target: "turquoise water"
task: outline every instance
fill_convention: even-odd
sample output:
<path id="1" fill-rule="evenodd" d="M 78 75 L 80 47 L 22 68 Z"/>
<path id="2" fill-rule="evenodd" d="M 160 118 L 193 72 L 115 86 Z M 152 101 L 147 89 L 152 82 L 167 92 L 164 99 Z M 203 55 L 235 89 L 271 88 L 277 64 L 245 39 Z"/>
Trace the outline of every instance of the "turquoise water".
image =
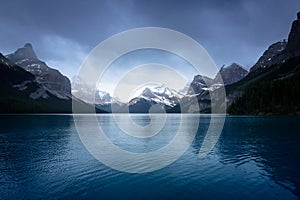
<path id="1" fill-rule="evenodd" d="M 0 115 L 0 199 L 300 199 L 300 162 L 299 158 L 300 150 L 300 117 L 256 117 L 248 116 L 242 117 L 226 116 L 225 126 L 217 143 L 209 154 L 201 160 L 198 154 L 211 119 L 211 115 L 201 115 L 199 127 L 197 134 L 191 145 L 181 157 L 170 165 L 156 171 L 140 174 L 122 172 L 112 169 L 101 163 L 92 156 L 82 143 L 77 133 L 72 115 Z M 98 120 L 107 136 L 114 144 L 127 151 L 139 153 L 151 152 L 161 148 L 171 141 L 181 120 L 180 115 L 172 114 L 167 117 L 165 126 L 160 133 L 150 138 L 135 138 L 122 132 L 114 122 L 112 115 L 97 115 Z M 83 122 L 80 126 L 86 126 L 90 130 L 96 129 L 98 125 L 92 122 L 89 115 L 82 115 Z M 140 125 L 146 125 L 150 122 L 148 115 L 134 115 L 133 119 Z M 199 115 L 190 115 L 191 120 L 199 117 Z M 188 139 L 193 136 L 187 132 L 185 137 Z M 121 122 L 123 116 L 119 115 Z M 102 148 L 104 152 L 109 150 Z M 170 156 L 175 152 L 169 152 Z"/>

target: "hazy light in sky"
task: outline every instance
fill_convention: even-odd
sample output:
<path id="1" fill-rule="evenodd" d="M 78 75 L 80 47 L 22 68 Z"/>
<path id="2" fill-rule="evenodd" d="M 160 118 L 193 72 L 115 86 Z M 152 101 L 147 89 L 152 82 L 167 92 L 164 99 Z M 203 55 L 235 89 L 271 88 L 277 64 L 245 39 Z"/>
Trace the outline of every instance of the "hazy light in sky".
<path id="1" fill-rule="evenodd" d="M 122 75 L 127 73 L 131 71 L 131 79 L 140 80 L 145 80 L 146 76 L 156 76 L 159 80 L 167 79 L 174 79 L 169 72 L 169 71 L 164 68 L 159 69 L 155 68 L 151 68 L 145 69 L 143 73 L 139 72 L 132 72 L 131 70 L 138 66 L 142 65 L 146 63 L 159 63 L 167 66 L 181 74 L 187 81 L 191 80 L 197 72 L 190 63 L 176 55 L 166 51 L 153 49 L 145 49 L 141 50 L 136 50 L 122 56 L 110 65 L 108 69 L 104 74 L 100 81 L 99 79 L 98 87 L 100 90 L 107 91 L 112 93 L 115 87 Z M 180 84 L 169 88 L 178 90 L 182 89 L 186 84 Z M 122 83 L 130 85 L 130 79 L 127 79 L 127 83 Z"/>
<path id="2" fill-rule="evenodd" d="M 91 52 L 79 70 L 77 75 L 93 88 L 98 87 L 102 90 L 115 93 L 116 88 L 123 88 L 117 91 L 116 96 L 126 101 L 130 98 L 124 96 L 134 91 L 139 87 L 148 83 L 153 83 L 164 84 L 173 89 L 178 90 L 184 88 L 188 81 L 185 77 L 191 74 L 200 74 L 207 77 L 214 78 L 217 73 L 217 68 L 209 55 L 199 43 L 186 35 L 174 30 L 156 27 L 147 27 L 143 28 L 133 29 L 114 35 L 101 43 L 95 48 Z M 105 87 L 110 84 L 114 90 Z M 127 58 L 134 57 L 133 61 Z M 117 83 L 112 84 L 117 78 Z M 103 78 L 106 73 L 106 80 Z"/>
<path id="3" fill-rule="evenodd" d="M 181 89 L 186 85 L 188 80 L 180 73 L 176 71 L 168 66 L 157 63 L 150 63 L 137 66 L 130 70 L 123 76 L 119 79 L 112 92 L 113 96 L 118 98 L 124 102 L 129 102 L 136 95 L 145 87 L 158 86 L 163 85 L 169 88 L 176 89 L 177 91 Z"/>

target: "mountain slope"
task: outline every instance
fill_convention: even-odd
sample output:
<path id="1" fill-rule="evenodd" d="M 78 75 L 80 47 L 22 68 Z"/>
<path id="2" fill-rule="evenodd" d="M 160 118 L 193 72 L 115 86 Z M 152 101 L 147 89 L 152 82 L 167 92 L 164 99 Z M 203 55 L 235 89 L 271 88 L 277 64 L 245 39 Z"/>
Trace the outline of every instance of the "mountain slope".
<path id="1" fill-rule="evenodd" d="M 251 72 L 269 67 L 281 61 L 282 59 L 278 56 L 281 55 L 285 48 L 287 44 L 287 42 L 285 41 L 281 41 L 273 44 L 267 49 L 259 59 L 255 65 L 250 69 Z"/>
<path id="2" fill-rule="evenodd" d="M 61 74 L 58 70 L 48 67 L 46 63 L 38 59 L 33 49 L 31 44 L 27 43 L 21 48 L 17 49 L 14 53 L 7 55 L 7 57 L 10 61 L 23 68 L 27 71 L 35 75 L 37 82 L 41 84 L 46 89 L 59 98 L 70 99 L 71 97 L 71 85 L 69 79 L 65 76 Z"/>
<path id="3" fill-rule="evenodd" d="M 72 98 L 74 104 L 81 108 L 82 112 L 89 109 L 91 105 L 85 103 L 80 100 L 75 98 L 71 96 L 67 98 L 59 98 L 55 92 L 53 95 L 53 90 L 51 90 L 37 80 L 36 76 L 10 61 L 0 53 L 0 113 L 72 113 Z M 103 112 L 102 110 L 96 109 L 97 112 Z"/>
<path id="4" fill-rule="evenodd" d="M 200 94 L 208 88 L 213 84 L 213 79 L 210 78 L 205 76 L 200 75 L 196 75 L 195 77 L 194 75 L 193 81 L 191 83 L 187 93 L 189 95 Z"/>
<path id="5" fill-rule="evenodd" d="M 299 106 L 300 98 L 300 52 L 300 13 L 298 13 L 297 18 L 293 23 L 286 47 L 278 54 L 274 57 L 275 63 L 270 66 L 257 70 L 253 70 L 243 79 L 235 84 L 229 85 L 226 89 L 227 93 L 227 97 L 231 97 L 231 102 L 233 102 L 228 109 L 228 112 L 232 114 L 300 114 L 300 104 Z"/>
<path id="6" fill-rule="evenodd" d="M 44 90 L 44 89 L 36 80 L 34 75 L 28 72 L 22 68 L 14 64 L 7 59 L 0 53 L 0 92 L 0 113 L 21 113 L 44 112 L 71 112 L 71 104 L 57 98 L 50 93 Z M 33 94 L 36 94 L 37 91 L 44 91 L 43 95 L 42 95 L 35 99 Z"/>
<path id="7" fill-rule="evenodd" d="M 1 86 L 7 85 L 5 86 L 11 86 L 15 84 L 19 84 L 25 81 L 33 81 L 35 80 L 35 76 L 32 74 L 17 66 L 9 60 L 7 59 L 0 53 L 0 66 L 1 64 L 0 70 L 1 74 L 0 72 L 1 79 L 0 80 Z"/>
<path id="8" fill-rule="evenodd" d="M 228 112 L 232 114 L 260 114 L 272 113 L 277 114 L 281 113 L 283 114 L 290 113 L 295 114 L 299 113 L 299 104 L 300 100 L 299 91 L 299 79 L 300 33 L 300 13 L 298 13 L 297 18 L 293 23 L 289 37 L 287 42 L 281 42 L 273 44 L 265 52 L 255 65 L 251 68 L 250 73 L 239 81 L 225 86 L 226 92 L 226 103 L 229 107 Z M 199 112 L 198 108 L 200 109 L 200 112 L 211 112 L 211 102 L 210 97 L 212 96 L 220 99 L 223 94 L 220 89 L 216 88 L 217 89 L 203 91 L 197 95 L 198 101 L 198 107 L 194 105 L 186 103 L 189 108 L 188 110 L 194 112 Z M 224 106 L 224 104 L 219 104 L 220 106 Z"/>
<path id="9" fill-rule="evenodd" d="M 87 84 L 86 80 L 78 76 L 74 76 L 72 80 L 72 95 L 88 103 L 95 104 L 108 104 L 117 102 L 117 99 L 113 98 L 108 92 L 102 91 L 93 87 L 93 86 Z"/>
<path id="10" fill-rule="evenodd" d="M 234 90 L 243 90 L 243 95 L 239 97 L 229 106 L 228 111 L 231 114 L 300 114 L 300 57 L 296 57 L 291 59 L 284 63 L 271 66 L 269 69 L 267 69 L 262 73 L 252 77 L 252 81 L 247 81 L 245 80 L 239 83 L 234 86 Z M 233 90 L 233 88 L 228 88 L 229 90 Z"/>
<path id="11" fill-rule="evenodd" d="M 180 99 L 183 95 L 163 85 L 162 86 L 158 86 L 153 88 L 145 88 L 139 96 L 130 100 L 129 105 L 129 111 L 131 112 L 138 113 L 149 112 L 149 110 L 152 106 L 156 105 L 157 111 L 167 110 L 170 109 L 178 104 Z"/>
<path id="12" fill-rule="evenodd" d="M 240 80 L 245 77 L 248 73 L 248 71 L 244 69 L 241 65 L 234 63 L 232 63 L 232 64 L 226 67 L 222 67 L 217 74 L 213 81 L 216 85 L 216 83 L 221 83 L 221 79 L 222 80 L 224 85 L 228 85 L 236 82 Z"/>
<path id="13" fill-rule="evenodd" d="M 258 61 L 250 70 L 250 72 L 254 72 L 254 71 L 269 67 L 276 64 L 282 63 L 294 57 L 300 56 L 300 12 L 297 13 L 297 18 L 292 24 L 290 32 L 288 37 L 288 41 L 283 41 L 275 43 L 268 48 L 261 57 Z"/>
<path id="14" fill-rule="evenodd" d="M 293 57 L 300 56 L 300 12 L 297 13 L 297 18 L 292 24 L 292 26 L 289 34 L 288 39 L 287 45 L 284 51 L 284 52 L 289 58 Z"/>

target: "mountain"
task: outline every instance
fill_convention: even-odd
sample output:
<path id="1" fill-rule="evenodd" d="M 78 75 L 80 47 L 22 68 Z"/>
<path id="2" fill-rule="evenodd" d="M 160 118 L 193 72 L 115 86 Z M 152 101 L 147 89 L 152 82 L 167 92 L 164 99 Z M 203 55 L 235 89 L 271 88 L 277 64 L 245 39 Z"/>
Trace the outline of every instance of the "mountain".
<path id="1" fill-rule="evenodd" d="M 72 95 L 73 95 L 77 98 L 85 102 L 90 104 L 94 104 L 97 109 L 102 110 L 106 112 L 112 112 L 112 107 L 113 105 L 114 109 L 121 113 L 126 112 L 126 104 L 121 102 L 117 99 L 112 97 L 111 96 L 108 92 L 102 91 L 93 87 L 87 83 L 84 79 L 78 76 L 74 76 L 72 80 Z"/>
<path id="2" fill-rule="evenodd" d="M 63 83 L 69 84 L 69 80 L 56 70 L 48 67 L 44 64 L 38 65 L 33 65 L 33 63 L 39 64 L 40 62 L 33 51 L 31 45 L 27 44 L 25 46 L 9 56 L 5 57 L 0 52 L 0 113 L 72 113 L 72 103 L 77 106 L 79 112 L 85 112 L 95 110 L 92 106 L 74 97 L 69 93 L 70 91 L 68 86 L 57 87 L 52 81 L 56 80 L 59 81 L 66 78 L 68 80 L 63 80 Z M 23 67 L 21 67 L 14 62 L 18 63 L 17 58 L 23 58 Z M 104 112 L 101 110 L 96 108 L 96 112 Z M 13 62 L 7 58 L 16 59 Z M 31 63 L 30 65 L 25 65 L 24 62 Z M 42 68 L 44 70 L 38 70 Z"/>
<path id="3" fill-rule="evenodd" d="M 1 74 L 0 72 L 1 80 L 0 78 L 1 86 L 8 86 L 12 87 L 18 84 L 20 84 L 27 81 L 28 83 L 30 82 L 34 82 L 35 80 L 35 76 L 32 74 L 26 71 L 20 67 L 16 65 L 9 60 L 0 53 L 0 62 L 1 68 L 0 66 Z"/>
<path id="4" fill-rule="evenodd" d="M 219 83 L 219 84 L 223 82 L 224 85 L 228 85 L 236 82 L 240 80 L 245 77 L 248 73 L 248 71 L 244 69 L 241 65 L 234 63 L 232 63 L 232 64 L 226 67 L 223 66 L 219 71 L 213 81 L 215 85 L 216 84 Z"/>
<path id="5" fill-rule="evenodd" d="M 297 20 L 294 21 L 285 48 L 271 58 L 275 61 L 275 62 L 269 66 L 257 69 L 253 67 L 249 74 L 242 80 L 234 84 L 230 85 L 226 88 L 227 94 L 227 98 L 231 96 L 231 102 L 227 112 L 234 114 L 300 114 L 300 11 L 297 15 Z"/>
<path id="6" fill-rule="evenodd" d="M 94 104 L 97 112 L 111 112 L 113 107 L 119 112 L 125 112 L 127 108 L 132 112 L 142 113 L 151 111 L 156 112 L 199 112 L 211 112 L 211 97 L 217 99 L 216 104 L 221 107 L 228 106 L 229 114 L 300 114 L 300 17 L 300 11 L 293 23 L 287 41 L 284 40 L 273 44 L 265 51 L 248 73 L 243 67 L 235 63 L 227 67 L 221 68 L 214 79 L 200 75 L 196 75 L 190 85 L 182 90 L 184 94 L 168 88 L 164 85 L 152 88 L 145 88 L 140 95 L 130 100 L 127 104 L 119 102 L 108 93 L 91 87 L 81 77 L 76 77 L 72 89 L 72 95 L 70 81 L 57 70 L 49 67 L 45 62 L 39 60 L 29 43 L 6 57 L 0 54 L 0 112 L 72 112 L 72 100 L 83 108 L 94 109 Z M 224 86 L 226 91 L 226 104 L 222 100 L 224 94 L 220 91 Z M 222 76 L 223 83 L 219 81 Z"/>
<path id="7" fill-rule="evenodd" d="M 288 39 L 288 41 L 284 41 L 278 42 L 270 46 L 259 59 L 246 76 L 235 82 L 229 84 L 226 79 L 226 75 L 223 74 L 225 82 L 226 98 L 226 103 L 229 114 L 300 114 L 300 87 L 300 42 L 300 13 L 298 13 L 297 18 L 293 23 Z M 211 101 L 210 97 L 221 99 L 223 94 L 221 89 L 217 87 L 211 88 L 216 83 L 212 83 L 207 89 L 208 84 L 206 84 L 201 80 L 201 76 L 197 76 L 190 86 L 196 91 L 198 103 L 191 103 L 189 97 L 185 97 L 181 100 L 186 108 L 187 112 L 211 112 Z M 219 74 L 224 71 L 222 67 Z M 224 106 L 221 102 L 218 106 Z M 216 82 L 215 78 L 213 82 Z"/>
<path id="8" fill-rule="evenodd" d="M 233 63 L 225 68 L 223 65 L 216 75 L 214 79 L 212 79 L 208 77 L 200 75 L 196 75 L 191 83 L 187 93 L 187 95 L 192 95 L 196 94 L 197 95 L 201 95 L 202 93 L 206 93 L 206 91 L 213 91 L 217 89 L 223 85 L 228 85 L 236 82 L 240 80 L 245 77 L 248 73 L 249 72 L 242 67 L 242 66 L 235 63 Z"/>
<path id="9" fill-rule="evenodd" d="M 193 81 L 192 81 L 188 90 L 187 95 L 201 94 L 201 93 L 209 88 L 213 83 L 213 79 L 210 78 L 205 76 L 200 75 L 196 75 L 195 77 L 194 75 Z"/>
<path id="10" fill-rule="evenodd" d="M 72 80 L 72 94 L 76 97 L 83 100 L 84 101 L 93 104 L 109 104 L 114 102 L 117 101 L 117 100 L 112 97 L 111 96 L 108 92 L 102 91 L 88 84 L 86 80 L 78 76 L 74 76 Z"/>
<path id="11" fill-rule="evenodd" d="M 284 55 L 285 53 L 289 58 L 293 57 L 300 56 L 300 20 L 300 12 L 297 13 L 297 18 L 292 24 L 292 26 L 288 37 L 288 41 L 286 47 L 284 51 Z"/>
<path id="12" fill-rule="evenodd" d="M 282 53 L 286 47 L 287 43 L 285 40 L 283 41 L 277 42 L 271 45 L 263 54 L 259 59 L 255 65 L 250 69 L 250 73 L 251 72 L 264 69 L 278 63 L 279 62 L 283 60 L 280 58 L 279 57 Z"/>
<path id="13" fill-rule="evenodd" d="M 149 89 L 151 88 L 145 88 L 141 94 L 138 98 L 144 98 L 144 99 L 153 101 L 159 104 L 163 104 L 171 107 L 177 104 L 175 103 L 178 103 L 178 100 L 182 95 L 176 91 L 167 87 L 168 86 L 162 85 Z"/>
<path id="14" fill-rule="evenodd" d="M 151 106 L 156 105 L 157 112 L 162 111 L 162 109 L 167 110 L 177 105 L 182 97 L 184 95 L 180 93 L 165 86 L 166 85 L 162 85 L 152 88 L 145 88 L 139 96 L 134 98 L 130 100 L 129 105 L 129 111 L 135 113 L 148 112 L 151 107 Z"/>
<path id="15" fill-rule="evenodd" d="M 0 96 L 0 113 L 21 113 L 44 112 L 71 112 L 71 105 L 70 101 L 67 102 L 66 100 L 58 98 L 48 91 L 37 81 L 35 76 L 29 72 L 20 67 L 16 65 L 1 54 L 0 55 Z"/>
<path id="16" fill-rule="evenodd" d="M 263 69 L 264 68 L 269 67 L 276 64 L 282 63 L 290 59 L 295 57 L 300 56 L 300 12 L 297 13 L 297 18 L 292 24 L 292 26 L 288 37 L 288 41 L 282 41 L 272 44 L 264 53 L 260 58 L 256 64 L 250 69 L 250 72 Z"/>
<path id="17" fill-rule="evenodd" d="M 29 42 L 22 47 L 18 49 L 13 53 L 6 56 L 10 61 L 19 66 L 23 68 L 27 71 L 31 73 L 36 77 L 36 81 L 42 85 L 46 89 L 59 98 L 64 99 L 71 99 L 71 84 L 68 78 L 60 73 L 58 70 L 51 68 L 44 62 L 38 59 L 38 58 L 33 50 L 32 46 Z"/>
<path id="18" fill-rule="evenodd" d="M 214 79 L 205 76 L 199 75 L 194 76 L 193 80 L 188 86 L 183 89 L 184 93 L 175 91 L 168 88 L 164 86 L 160 86 L 155 88 L 145 88 L 141 94 L 137 97 L 132 99 L 129 103 L 129 108 L 130 112 L 147 112 L 151 106 L 156 105 L 162 109 L 166 110 L 167 112 L 176 113 L 180 112 L 183 110 L 187 112 L 199 112 L 199 108 L 201 111 L 210 112 L 210 98 L 209 93 L 222 87 L 223 85 L 220 80 L 220 77 L 222 77 L 225 85 L 233 83 L 241 79 L 247 75 L 248 71 L 244 69 L 239 65 L 234 63 L 227 67 L 222 67 Z M 201 103 L 197 106 L 193 105 L 195 97 Z"/>
<path id="19" fill-rule="evenodd" d="M 228 109 L 228 113 L 233 114 L 300 114 L 300 56 L 298 56 L 281 63 L 270 66 L 259 73 L 250 73 L 249 76 L 241 81 L 226 88 L 227 92 L 227 97 L 232 96 L 232 101 Z"/>
<path id="20" fill-rule="evenodd" d="M 94 103 L 95 92 L 92 87 L 88 86 L 88 85 L 84 79 L 78 76 L 74 76 L 72 79 L 72 89 L 71 91 L 72 95 L 79 99 L 80 99 L 88 103 Z"/>

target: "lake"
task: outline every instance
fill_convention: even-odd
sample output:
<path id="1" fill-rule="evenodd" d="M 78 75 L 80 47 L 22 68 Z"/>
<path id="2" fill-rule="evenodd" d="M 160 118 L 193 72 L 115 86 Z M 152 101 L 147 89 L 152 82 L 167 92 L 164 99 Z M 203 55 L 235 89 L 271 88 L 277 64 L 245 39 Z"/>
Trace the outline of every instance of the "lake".
<path id="1" fill-rule="evenodd" d="M 82 115 L 76 119 L 71 115 L 0 115 L 0 199 L 256 199 L 300 199 L 300 117 L 286 116 L 259 117 L 251 116 L 226 116 L 223 130 L 215 146 L 204 158 L 199 158 L 199 153 L 211 120 L 220 116 L 208 115 L 189 115 L 185 125 L 201 118 L 195 136 L 188 131 L 181 136 L 182 141 L 191 141 L 191 145 L 187 149 L 178 159 L 168 165 L 147 173 L 129 173 L 111 168 L 103 164 L 92 156 L 81 140 L 73 120 L 80 120 L 80 127 L 91 132 L 99 127 L 92 119 L 90 115 Z M 120 114 L 115 117 L 109 114 L 96 115 L 101 128 L 112 143 L 125 151 L 132 152 L 137 154 L 151 152 L 161 149 L 174 139 L 178 125 L 182 123 L 181 114 L 168 114 L 163 129 L 155 135 L 142 138 L 134 137 L 123 132 L 114 121 L 119 120 L 125 128 L 128 116 Z M 147 114 L 137 114 L 130 117 L 137 123 L 143 127 L 152 122 Z M 115 163 L 123 166 L 124 159 L 114 157 L 109 148 L 103 147 L 100 151 Z M 154 158 L 153 163 L 170 158 L 178 152 L 175 147 L 173 150 Z M 133 166 L 137 169 L 145 169 L 142 162 Z M 163 121 L 158 114 L 156 123 Z"/>

